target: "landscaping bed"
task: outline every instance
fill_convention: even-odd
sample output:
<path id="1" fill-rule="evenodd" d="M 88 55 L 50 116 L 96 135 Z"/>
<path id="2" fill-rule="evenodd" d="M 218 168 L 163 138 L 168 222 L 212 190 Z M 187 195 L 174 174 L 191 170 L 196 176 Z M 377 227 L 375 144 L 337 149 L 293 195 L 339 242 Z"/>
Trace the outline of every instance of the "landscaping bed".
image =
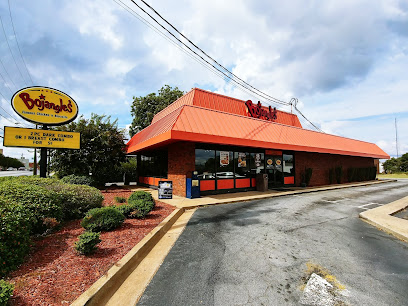
<path id="1" fill-rule="evenodd" d="M 75 243 L 84 231 L 80 224 L 81 219 L 66 222 L 61 229 L 45 237 L 35 238 L 30 253 L 19 269 L 11 273 L 7 279 L 16 286 L 10 302 L 11 305 L 51 305 L 70 304 L 86 290 L 142 239 L 174 210 L 173 206 L 157 201 L 153 211 L 148 214 L 145 219 L 126 219 L 124 223 L 114 231 L 102 233 L 100 237 L 102 241 L 98 246 L 98 250 L 93 254 L 88 256 L 78 255 L 74 248 Z M 132 191 L 116 187 L 101 191 L 105 199 L 103 205 L 106 206 L 114 204 L 114 198 L 118 196 L 128 198 Z"/>

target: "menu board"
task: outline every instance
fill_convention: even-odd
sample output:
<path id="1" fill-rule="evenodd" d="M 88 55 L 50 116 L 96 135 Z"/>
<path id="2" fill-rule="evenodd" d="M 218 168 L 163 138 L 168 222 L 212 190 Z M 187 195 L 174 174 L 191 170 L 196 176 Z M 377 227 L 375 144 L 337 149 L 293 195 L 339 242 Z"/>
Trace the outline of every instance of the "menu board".
<path id="1" fill-rule="evenodd" d="M 227 151 L 220 151 L 220 165 L 221 167 L 229 165 L 230 161 L 229 158 L 230 154 L 229 153 L 231 152 Z"/>
<path id="2" fill-rule="evenodd" d="M 238 165 L 236 165 L 240 168 L 241 166 L 242 168 L 246 167 L 247 163 L 246 165 L 246 153 L 238 153 L 238 159 L 237 161 Z"/>
<path id="3" fill-rule="evenodd" d="M 161 199 L 172 199 L 172 194 L 173 190 L 172 185 L 172 181 L 159 181 L 158 188 L 158 198 Z"/>
<path id="4" fill-rule="evenodd" d="M 261 155 L 260 153 L 256 153 L 255 156 L 255 163 L 256 167 L 260 167 L 261 165 Z"/>

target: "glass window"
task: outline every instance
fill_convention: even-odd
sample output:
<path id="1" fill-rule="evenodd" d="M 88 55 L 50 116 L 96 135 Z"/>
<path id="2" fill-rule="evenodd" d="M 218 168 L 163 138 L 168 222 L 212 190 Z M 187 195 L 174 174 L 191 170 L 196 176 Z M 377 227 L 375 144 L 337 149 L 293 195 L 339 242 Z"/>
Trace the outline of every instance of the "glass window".
<path id="1" fill-rule="evenodd" d="M 201 179 L 215 179 L 215 151 L 213 150 L 197 149 L 195 151 L 195 169 L 198 173 L 198 177 Z"/>
<path id="2" fill-rule="evenodd" d="M 250 168 L 249 153 L 241 152 L 236 152 L 234 153 L 235 157 L 235 177 L 238 178 L 242 178 L 249 177 L 250 175 Z"/>
<path id="3" fill-rule="evenodd" d="M 294 159 L 293 154 L 283 154 L 283 171 L 285 176 L 294 176 Z"/>
<path id="4" fill-rule="evenodd" d="M 153 152 L 145 153 L 141 155 L 140 162 L 141 162 L 139 170 L 140 176 L 153 177 L 167 178 L 168 172 L 168 158 L 167 151 L 157 151 Z"/>
<path id="5" fill-rule="evenodd" d="M 252 176 L 256 176 L 255 175 L 260 173 L 264 173 L 264 153 L 251 153 L 250 156 L 250 172 Z"/>
<path id="6" fill-rule="evenodd" d="M 218 179 L 233 179 L 234 177 L 234 165 L 233 152 L 229 151 L 216 151 L 216 159 L 217 175 L 216 175 Z"/>

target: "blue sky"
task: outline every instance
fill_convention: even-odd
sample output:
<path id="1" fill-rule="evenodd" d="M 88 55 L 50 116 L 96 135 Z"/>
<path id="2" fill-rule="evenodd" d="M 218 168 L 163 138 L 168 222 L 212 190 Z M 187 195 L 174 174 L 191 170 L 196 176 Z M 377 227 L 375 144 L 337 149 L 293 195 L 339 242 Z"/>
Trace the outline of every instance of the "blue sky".
<path id="1" fill-rule="evenodd" d="M 288 101 L 293 97 L 299 98 L 298 108 L 325 132 L 375 143 L 392 156 L 396 155 L 394 119 L 398 120 L 399 148 L 400 155 L 408 150 L 408 2 L 395 0 L 302 1 L 298 0 L 279 1 L 183 0 L 179 1 L 149 0 L 150 4 L 184 34 L 219 62 L 250 84 L 277 98 Z M 131 124 L 130 105 L 133 97 L 155 92 L 166 84 L 177 86 L 184 91 L 197 87 L 232 96 L 244 100 L 253 98 L 212 73 L 125 10 L 112 0 L 85 1 L 45 0 L 10 0 L 11 12 L 19 45 L 34 85 L 53 87 L 65 92 L 78 102 L 80 114 L 90 117 L 90 113 L 107 114 L 118 121 L 121 129 Z M 32 85 L 19 54 L 10 18 L 7 1 L 0 1 L 0 14 L 13 56 L 10 52 L 4 34 L 0 28 L 0 58 L 4 66 L 0 66 L 0 80 L 1 106 L 17 119 L 10 106 L 11 94 L 24 86 Z M 4 148 L 5 155 L 16 157 L 29 154 L 26 149 Z M 0 126 L 11 125 L 9 115 L 0 109 L 0 113 L 8 119 L 0 117 Z M 122 0 L 147 19 L 130 1 Z"/>

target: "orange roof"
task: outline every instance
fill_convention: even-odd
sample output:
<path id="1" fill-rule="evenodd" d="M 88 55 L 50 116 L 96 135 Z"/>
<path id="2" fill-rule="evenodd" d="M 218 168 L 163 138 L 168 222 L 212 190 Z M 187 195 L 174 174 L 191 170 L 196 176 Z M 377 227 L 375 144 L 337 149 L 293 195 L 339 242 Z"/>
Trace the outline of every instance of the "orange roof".
<path id="1" fill-rule="evenodd" d="M 233 98 L 196 88 L 194 88 L 154 116 L 151 124 L 155 123 L 183 105 L 194 105 L 209 109 L 245 116 L 250 116 L 245 105 L 245 101 Z M 298 127 L 302 127 L 300 121 L 296 115 L 277 110 L 277 118 L 274 122 Z M 255 105 L 258 102 L 252 101 Z M 267 111 L 267 107 L 262 107 Z"/>
<path id="2" fill-rule="evenodd" d="M 377 158 L 389 158 L 389 156 L 375 144 L 308 130 L 296 127 L 240 115 L 218 111 L 192 105 L 180 104 L 180 106 L 167 114 L 160 119 L 156 119 L 151 125 L 137 134 L 129 141 L 127 151 L 131 153 L 164 145 L 171 142 L 186 141 L 242 146 L 275 149 L 300 151 L 326 153 Z"/>

